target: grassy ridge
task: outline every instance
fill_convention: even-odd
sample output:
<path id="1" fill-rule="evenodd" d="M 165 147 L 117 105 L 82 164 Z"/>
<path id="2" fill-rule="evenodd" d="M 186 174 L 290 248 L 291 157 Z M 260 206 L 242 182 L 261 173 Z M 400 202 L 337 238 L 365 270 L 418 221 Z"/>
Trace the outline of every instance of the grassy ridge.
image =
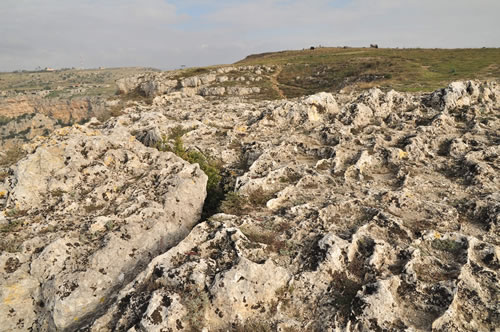
<path id="1" fill-rule="evenodd" d="M 500 80 L 500 48 L 468 49 L 406 49 L 338 48 L 318 48 L 314 50 L 290 51 L 252 55 L 243 60 L 235 63 L 239 65 L 282 65 L 282 70 L 277 79 L 280 88 L 288 98 L 324 91 L 337 91 L 348 86 L 354 86 L 358 88 L 368 88 L 374 86 L 401 91 L 431 91 L 444 86 L 452 81 L 470 79 L 491 79 Z"/>

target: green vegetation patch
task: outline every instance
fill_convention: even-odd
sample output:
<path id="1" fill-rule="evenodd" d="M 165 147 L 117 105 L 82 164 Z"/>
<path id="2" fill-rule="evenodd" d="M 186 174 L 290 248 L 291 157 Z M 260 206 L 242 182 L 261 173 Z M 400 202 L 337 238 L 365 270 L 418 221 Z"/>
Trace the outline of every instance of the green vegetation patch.
<path id="1" fill-rule="evenodd" d="M 236 192 L 228 192 L 224 199 L 221 203 L 220 207 L 220 211 L 227 214 L 239 215 L 243 215 L 255 210 L 259 208 L 265 207 L 267 202 L 274 197 L 274 193 L 266 193 L 260 188 L 251 192 L 245 196 L 240 194 Z"/>
<path id="2" fill-rule="evenodd" d="M 438 239 L 434 239 L 431 244 L 431 248 L 452 253 L 457 253 L 464 249 L 465 248 L 463 243 L 449 239 L 444 240 Z"/>
<path id="3" fill-rule="evenodd" d="M 183 135 L 190 130 L 178 126 L 172 129 L 168 138 L 165 135 L 157 145 L 157 150 L 171 152 L 188 162 L 192 164 L 197 163 L 202 171 L 206 174 L 208 178 L 206 187 L 207 193 L 202 217 L 206 217 L 214 213 L 218 210 L 219 205 L 225 194 L 221 184 L 222 177 L 221 174 L 222 167 L 219 161 L 204 154 L 198 151 L 192 150 L 187 150 L 184 146 L 182 139 Z M 174 140 L 173 145 L 169 144 L 169 140 Z"/>
<path id="4" fill-rule="evenodd" d="M 387 89 L 393 89 L 403 91 L 429 92 L 447 85 L 452 81 L 473 79 L 486 80 L 491 79 L 500 81 L 500 49 L 496 48 L 470 49 L 410 49 L 332 48 L 318 48 L 314 50 L 290 51 L 252 55 L 236 64 L 243 65 L 281 65 L 282 70 L 278 77 L 279 87 L 287 97 L 295 97 L 323 91 L 336 92 L 345 87 L 352 86 L 362 89 L 377 86 Z"/>
<path id="5" fill-rule="evenodd" d="M 7 124 L 11 121 L 15 119 L 8 117 L 7 117 L 0 115 L 0 126 L 2 126 Z"/>
<path id="6" fill-rule="evenodd" d="M 0 167 L 8 167 L 14 164 L 21 159 L 26 155 L 25 151 L 18 145 L 15 146 L 5 151 L 4 152 L 3 156 L 0 156 Z"/>

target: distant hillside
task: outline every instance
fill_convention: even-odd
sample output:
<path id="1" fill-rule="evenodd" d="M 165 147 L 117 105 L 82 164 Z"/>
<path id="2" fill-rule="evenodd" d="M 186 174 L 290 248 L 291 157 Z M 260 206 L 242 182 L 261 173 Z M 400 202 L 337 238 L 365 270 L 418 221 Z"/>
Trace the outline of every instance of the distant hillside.
<path id="1" fill-rule="evenodd" d="M 279 65 L 283 68 L 276 78 L 277 82 L 286 97 L 293 97 L 311 94 L 321 91 L 335 92 L 347 87 L 366 88 L 377 86 L 383 88 L 392 88 L 399 91 L 422 91 L 429 92 L 441 87 L 452 81 L 471 79 L 485 80 L 489 79 L 500 80 L 500 48 L 466 49 L 411 49 L 357 48 L 316 48 L 299 51 L 284 51 L 251 55 L 235 64 L 240 65 Z"/>
<path id="2" fill-rule="evenodd" d="M 49 98 L 56 97 L 63 97 L 65 98 L 98 96 L 105 97 L 112 95 L 116 92 L 115 81 L 121 78 L 154 71 L 154 69 L 139 67 L 125 67 L 123 68 L 85 69 L 80 70 L 76 69 L 45 71 L 36 71 L 10 72 L 0 73 L 0 92 L 6 95 L 19 94 L 19 93 L 28 95 L 33 94 Z"/>

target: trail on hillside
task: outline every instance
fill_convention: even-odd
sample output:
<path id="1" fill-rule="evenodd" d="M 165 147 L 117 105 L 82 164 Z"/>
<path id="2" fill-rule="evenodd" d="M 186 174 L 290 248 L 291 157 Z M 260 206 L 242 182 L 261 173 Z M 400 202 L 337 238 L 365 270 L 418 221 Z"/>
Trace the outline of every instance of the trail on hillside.
<path id="1" fill-rule="evenodd" d="M 282 90 L 279 87 L 279 83 L 277 79 L 277 78 L 282 71 L 282 67 L 281 66 L 276 69 L 276 70 L 270 77 L 271 82 L 273 90 L 275 90 L 279 95 L 281 99 L 285 99 L 286 97 Z"/>

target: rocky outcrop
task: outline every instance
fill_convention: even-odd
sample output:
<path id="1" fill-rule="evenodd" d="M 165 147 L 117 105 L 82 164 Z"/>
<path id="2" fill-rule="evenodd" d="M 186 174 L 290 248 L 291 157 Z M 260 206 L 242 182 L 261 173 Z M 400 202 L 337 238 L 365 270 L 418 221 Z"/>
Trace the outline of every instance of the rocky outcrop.
<path id="1" fill-rule="evenodd" d="M 202 330 L 206 325 L 214 329 L 226 327 L 226 323 L 234 320 L 264 318 L 266 311 L 271 310 L 276 291 L 285 286 L 290 277 L 286 269 L 278 266 L 270 260 L 256 263 L 246 257 L 245 253 L 250 253 L 256 250 L 248 249 L 247 245 L 252 245 L 238 228 L 227 226 L 223 223 L 212 221 L 197 226 L 185 240 L 168 252 L 155 258 L 144 272 L 120 294 L 115 305 L 102 317 L 93 324 L 92 330 L 127 330 L 132 327 L 138 330 L 159 331 L 163 328 Z"/>
<path id="2" fill-rule="evenodd" d="M 194 81 L 155 97 L 151 105 L 139 105 L 126 109 L 124 114 L 101 125 L 94 121 L 87 125 L 58 130 L 48 139 L 25 146 L 30 154 L 9 171 L 0 182 L 4 204 L 2 245 L 7 249 L 0 257 L 2 287 L 0 317 L 9 329 L 108 331 L 403 331 L 492 331 L 500 324 L 498 311 L 500 184 L 498 176 L 500 87 L 495 82 L 456 82 L 446 88 L 427 95 L 372 89 L 356 95 L 322 93 L 292 100 L 261 101 L 219 93 L 220 76 L 242 77 L 240 68 L 217 68 L 207 87 Z M 218 213 L 194 226 L 204 195 L 204 176 L 196 165 L 189 165 L 168 152 L 160 152 L 150 147 L 182 142 L 184 149 L 219 159 L 227 191 Z M 268 69 L 251 67 L 244 69 L 264 77 Z M 183 226 L 172 232 L 179 218 Z"/>
<path id="3" fill-rule="evenodd" d="M 226 95 L 233 96 L 241 96 L 258 95 L 262 89 L 258 86 L 251 87 L 243 85 L 248 77 L 248 82 L 258 82 L 263 79 L 261 75 L 272 73 L 275 67 L 259 66 L 243 66 L 241 67 L 228 67 L 220 68 L 198 75 L 188 74 L 188 77 L 179 76 L 182 72 L 151 73 L 146 75 L 139 75 L 121 79 L 116 82 L 119 93 L 123 94 L 138 93 L 149 98 L 177 92 L 189 95 L 213 96 L 218 97 Z M 228 82 L 235 83 L 225 87 L 224 82 Z"/>
<path id="4" fill-rule="evenodd" d="M 132 279 L 153 258 L 184 238 L 199 218 L 205 195 L 206 175 L 195 165 L 190 165 L 174 155 L 148 148 L 135 139 L 119 121 L 104 128 L 95 121 L 85 126 L 66 127 L 55 131 L 50 137 L 26 146 L 30 153 L 13 168 L 13 175 L 6 178 L 8 199 L 2 216 L 9 222 L 3 226 L 10 229 L 2 239 L 3 251 L 0 260 L 2 268 L 2 292 L 0 296 L 0 315 L 4 323 L 2 329 L 35 330 L 39 331 L 72 330 L 84 325 L 113 300 L 116 291 Z"/>
<path id="5" fill-rule="evenodd" d="M 168 72 L 166 73 L 152 73 L 123 78 L 116 81 L 116 84 L 119 94 L 128 94 L 133 92 L 137 92 L 147 97 L 152 97 L 174 91 L 180 83 L 175 79 L 171 79 Z"/>

